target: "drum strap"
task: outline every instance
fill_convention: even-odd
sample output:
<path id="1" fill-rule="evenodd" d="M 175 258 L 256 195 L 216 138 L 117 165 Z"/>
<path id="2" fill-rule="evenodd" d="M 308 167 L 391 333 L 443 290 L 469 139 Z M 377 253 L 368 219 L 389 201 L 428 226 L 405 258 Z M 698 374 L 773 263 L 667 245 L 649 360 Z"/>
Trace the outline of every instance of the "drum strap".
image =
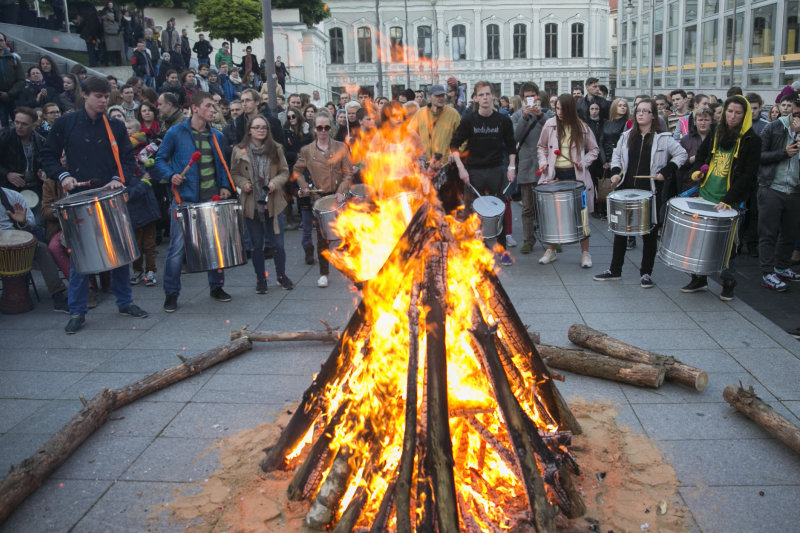
<path id="1" fill-rule="evenodd" d="M 233 196 L 236 192 L 236 188 L 232 178 L 225 159 L 219 145 L 215 135 L 212 130 L 211 137 L 218 155 L 227 175 L 227 177 L 231 186 L 231 192 Z"/>
<path id="2" fill-rule="evenodd" d="M 122 167 L 119 155 L 119 148 L 110 126 L 108 119 L 104 113 L 103 118 L 105 126 L 110 143 L 112 152 L 117 166 L 118 172 L 120 179 L 123 184 L 125 183 Z"/>

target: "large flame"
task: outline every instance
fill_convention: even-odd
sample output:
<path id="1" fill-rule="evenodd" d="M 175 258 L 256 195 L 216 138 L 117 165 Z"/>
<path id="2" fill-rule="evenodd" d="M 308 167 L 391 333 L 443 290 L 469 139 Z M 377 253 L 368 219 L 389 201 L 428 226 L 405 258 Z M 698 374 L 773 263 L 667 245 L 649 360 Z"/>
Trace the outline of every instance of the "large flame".
<path id="1" fill-rule="evenodd" d="M 350 368 L 340 381 L 327 384 L 323 422 L 329 421 L 344 402 L 349 402 L 347 413 L 336 428 L 330 447 L 333 453 L 346 446 L 351 452 L 352 477 L 338 513 L 343 512 L 359 485 L 365 488 L 369 498 L 358 525 L 371 524 L 390 482 L 396 477 L 402 449 L 410 330 L 409 311 L 413 287 L 420 282 L 426 251 L 408 263 L 386 262 L 407 227 L 410 217 L 424 201 L 437 206 L 436 192 L 418 162 L 419 140 L 402 128 L 383 127 L 372 138 L 360 137 L 352 150 L 361 157 L 361 175 L 371 194 L 368 201 L 350 202 L 336 219 L 335 230 L 342 238 L 340 246 L 328 255 L 333 265 L 355 280 L 364 280 L 362 292 L 369 334 L 348 339 L 341 351 L 353 355 Z M 524 486 L 517 477 L 516 464 L 486 441 L 489 434 L 510 452 L 511 444 L 491 386 L 471 343 L 471 318 L 477 302 L 486 321 L 495 321 L 486 305 L 493 297 L 485 277 L 495 269 L 494 256 L 479 236 L 480 222 L 474 214 L 463 223 L 437 209 L 429 209 L 426 224 L 447 227 L 453 236 L 447 258 L 446 332 L 448 397 L 456 487 L 460 504 L 484 530 L 511 529 L 513 515 L 522 515 L 527 504 Z M 524 410 L 544 432 L 558 430 L 551 415 L 542 411 L 534 400 L 537 378 L 524 370 L 530 365 L 519 363 L 527 389 L 514 391 Z M 417 373 L 418 397 L 417 413 L 423 412 L 423 370 Z M 422 326 L 419 336 L 419 369 L 425 368 L 425 338 Z M 290 456 L 296 457 L 311 439 L 309 434 Z M 420 323 L 424 323 L 426 311 L 420 306 Z M 511 354 L 517 362 L 529 354 Z M 502 323 L 496 335 L 507 334 Z"/>

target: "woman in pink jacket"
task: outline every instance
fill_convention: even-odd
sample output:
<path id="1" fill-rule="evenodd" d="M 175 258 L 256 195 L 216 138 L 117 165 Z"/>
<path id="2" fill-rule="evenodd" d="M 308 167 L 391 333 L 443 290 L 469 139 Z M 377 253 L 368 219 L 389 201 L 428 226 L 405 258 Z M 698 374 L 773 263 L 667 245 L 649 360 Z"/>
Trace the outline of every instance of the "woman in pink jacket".
<path id="1" fill-rule="evenodd" d="M 578 116 L 574 98 L 566 93 L 558 97 L 555 109 L 556 116 L 547 120 L 543 127 L 538 145 L 538 160 L 540 173 L 539 185 L 555 181 L 580 180 L 584 184 L 587 198 L 586 206 L 590 213 L 593 211 L 595 191 L 588 168 L 598 156 L 599 150 L 596 140 L 590 129 Z M 589 268 L 593 265 L 589 251 L 589 236 L 580 241 L 582 253 L 580 267 Z M 548 245 L 546 252 L 539 260 L 539 264 L 547 264 L 557 260 L 557 253 L 554 245 Z"/>

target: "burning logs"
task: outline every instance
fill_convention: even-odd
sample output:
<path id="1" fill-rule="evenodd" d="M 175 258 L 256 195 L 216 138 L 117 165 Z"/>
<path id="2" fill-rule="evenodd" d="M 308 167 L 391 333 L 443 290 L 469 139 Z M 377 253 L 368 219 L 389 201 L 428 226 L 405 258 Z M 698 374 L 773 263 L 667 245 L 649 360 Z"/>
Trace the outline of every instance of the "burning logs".
<path id="1" fill-rule="evenodd" d="M 657 388 L 663 384 L 665 377 L 666 371 L 663 365 L 653 365 L 622 360 L 580 350 L 575 350 L 540 344 L 537 349 L 545 362 L 552 367 L 584 375 L 596 377 L 644 387 Z"/>
<path id="2" fill-rule="evenodd" d="M 597 330 L 581 324 L 573 324 L 568 331 L 568 337 L 570 341 L 576 344 L 619 359 L 652 365 L 663 365 L 666 370 L 666 379 L 693 388 L 698 391 L 704 390 L 708 382 L 708 376 L 705 371 L 686 365 L 672 357 L 668 357 L 653 353 L 623 342 Z"/>
<path id="3" fill-rule="evenodd" d="M 742 386 L 728 385 L 723 392 L 723 398 L 737 410 L 755 422 L 769 433 L 788 446 L 800 455 L 800 429 L 784 417 L 773 410 L 773 408 L 756 396 L 752 388 L 745 390 Z"/>

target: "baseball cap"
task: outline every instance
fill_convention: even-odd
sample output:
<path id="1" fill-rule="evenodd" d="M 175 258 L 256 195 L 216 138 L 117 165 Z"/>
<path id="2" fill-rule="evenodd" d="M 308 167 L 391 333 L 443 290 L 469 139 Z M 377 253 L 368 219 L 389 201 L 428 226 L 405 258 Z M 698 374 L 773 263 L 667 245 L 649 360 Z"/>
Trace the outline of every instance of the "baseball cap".
<path id="1" fill-rule="evenodd" d="M 432 96 L 446 94 L 446 91 L 444 87 L 440 84 L 434 84 L 428 88 L 428 94 Z"/>

